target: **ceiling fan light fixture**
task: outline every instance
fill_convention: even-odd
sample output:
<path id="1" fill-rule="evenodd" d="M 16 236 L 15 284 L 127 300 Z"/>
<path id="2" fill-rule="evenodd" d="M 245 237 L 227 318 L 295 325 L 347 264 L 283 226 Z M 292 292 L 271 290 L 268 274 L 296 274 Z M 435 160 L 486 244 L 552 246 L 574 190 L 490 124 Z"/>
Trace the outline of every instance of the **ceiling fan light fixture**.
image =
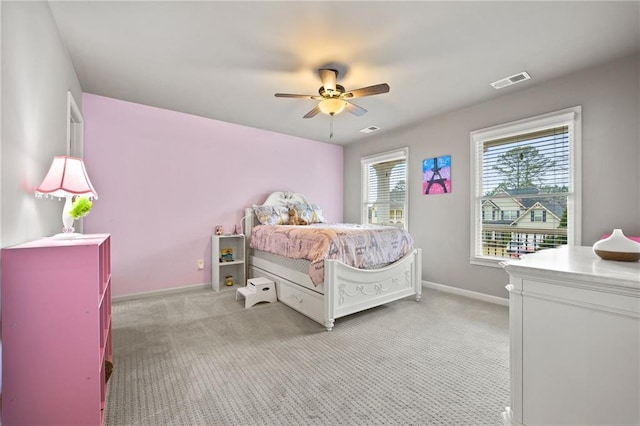
<path id="1" fill-rule="evenodd" d="M 339 99 L 334 98 L 330 99 L 326 99 L 321 101 L 318 106 L 321 111 L 326 114 L 332 116 L 341 113 L 345 109 L 346 103 L 345 101 Z"/>

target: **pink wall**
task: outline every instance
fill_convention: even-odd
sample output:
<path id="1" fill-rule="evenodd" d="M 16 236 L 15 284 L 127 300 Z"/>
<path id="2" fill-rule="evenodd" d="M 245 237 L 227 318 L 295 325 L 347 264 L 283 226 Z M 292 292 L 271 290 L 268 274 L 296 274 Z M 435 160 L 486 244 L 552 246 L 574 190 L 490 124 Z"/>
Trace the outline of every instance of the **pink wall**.
<path id="1" fill-rule="evenodd" d="M 244 208 L 262 202 L 270 192 L 279 190 L 300 192 L 323 208 L 327 221 L 343 221 L 343 151 L 342 147 L 195 116 L 88 94 L 83 94 L 83 113 L 85 125 L 85 161 L 88 173 L 99 196 L 91 212 L 84 220 L 84 233 L 110 233 L 112 237 L 113 296 L 120 296 L 211 282 L 211 233 L 214 226 L 220 224 L 230 231 L 241 219 Z M 205 270 L 197 271 L 197 259 L 205 259 Z"/>

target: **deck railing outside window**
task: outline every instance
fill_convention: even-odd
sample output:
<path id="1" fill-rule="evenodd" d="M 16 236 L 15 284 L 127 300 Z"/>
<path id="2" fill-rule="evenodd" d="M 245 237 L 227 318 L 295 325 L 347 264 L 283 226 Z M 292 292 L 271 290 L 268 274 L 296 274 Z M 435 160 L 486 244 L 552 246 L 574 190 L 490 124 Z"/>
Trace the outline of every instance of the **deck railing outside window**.
<path id="1" fill-rule="evenodd" d="M 483 225 L 482 251 L 484 256 L 503 258 L 520 258 L 523 254 L 531 253 L 548 248 L 552 248 L 567 244 L 567 228 L 548 229 L 543 231 L 532 229 L 520 229 L 514 230 L 513 227 L 500 225 Z"/>

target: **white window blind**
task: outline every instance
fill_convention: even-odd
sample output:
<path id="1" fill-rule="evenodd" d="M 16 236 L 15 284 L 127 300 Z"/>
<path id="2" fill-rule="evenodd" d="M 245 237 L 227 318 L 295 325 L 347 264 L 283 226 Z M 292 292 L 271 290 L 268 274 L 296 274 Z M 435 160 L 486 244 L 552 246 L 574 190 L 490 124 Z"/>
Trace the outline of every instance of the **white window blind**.
<path id="1" fill-rule="evenodd" d="M 363 223 L 407 227 L 407 149 L 362 158 L 363 202 L 361 212 Z"/>
<path id="2" fill-rule="evenodd" d="M 556 191 L 568 192 L 571 178 L 569 171 L 569 132 L 567 125 L 515 136 L 508 138 L 483 142 L 478 148 L 482 148 L 482 194 L 494 194 L 500 189 L 512 189 L 535 188 L 543 192 L 555 187 Z"/>
<path id="3" fill-rule="evenodd" d="M 524 254 L 565 244 L 579 244 L 580 203 L 577 188 L 579 181 L 579 170 L 580 122 L 581 109 L 578 107 L 472 133 L 472 186 L 474 190 L 474 198 L 472 202 L 472 237 L 471 260 L 517 258 Z M 498 214 L 486 214 L 490 205 Z"/>

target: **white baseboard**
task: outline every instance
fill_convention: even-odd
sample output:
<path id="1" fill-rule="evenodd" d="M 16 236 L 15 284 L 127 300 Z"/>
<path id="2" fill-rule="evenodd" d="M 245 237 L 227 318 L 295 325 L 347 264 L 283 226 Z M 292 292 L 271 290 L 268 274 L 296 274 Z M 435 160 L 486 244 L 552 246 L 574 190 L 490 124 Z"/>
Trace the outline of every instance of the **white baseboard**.
<path id="1" fill-rule="evenodd" d="M 509 299 L 489 295 L 482 293 L 472 291 L 459 288 L 436 283 L 422 280 L 423 287 L 454 294 L 487 302 L 501 305 L 509 307 Z"/>
<path id="2" fill-rule="evenodd" d="M 145 292 L 112 297 L 112 302 L 118 302 L 139 299 L 150 297 L 154 297 L 187 291 L 192 290 L 211 289 L 211 283 L 205 283 L 201 284 L 197 284 L 179 287 L 170 288 L 151 291 Z"/>
<path id="3" fill-rule="evenodd" d="M 472 291 L 423 280 L 422 283 L 423 287 L 454 294 L 487 302 L 505 306 L 509 306 L 509 299 Z M 211 283 L 204 283 L 186 286 L 170 288 L 146 292 L 117 296 L 112 297 L 112 302 L 118 302 L 160 296 L 187 291 L 192 290 L 211 289 Z"/>

